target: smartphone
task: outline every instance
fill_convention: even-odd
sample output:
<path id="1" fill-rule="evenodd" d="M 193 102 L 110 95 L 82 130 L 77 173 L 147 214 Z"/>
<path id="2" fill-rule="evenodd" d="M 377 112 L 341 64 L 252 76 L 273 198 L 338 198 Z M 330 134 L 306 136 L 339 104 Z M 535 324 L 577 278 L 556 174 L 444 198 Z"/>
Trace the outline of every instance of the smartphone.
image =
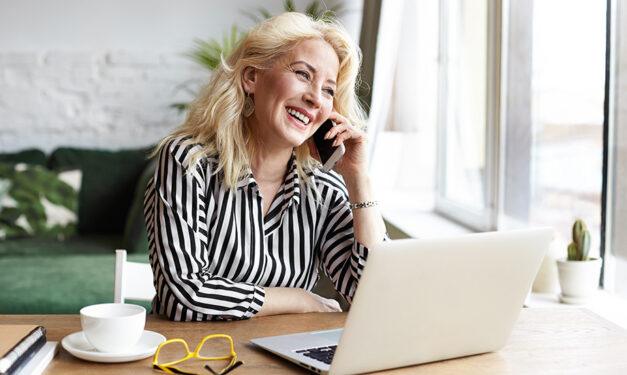
<path id="1" fill-rule="evenodd" d="M 323 171 L 330 171 L 345 153 L 345 148 L 343 144 L 337 146 L 333 146 L 334 138 L 330 139 L 324 139 L 326 134 L 334 125 L 333 120 L 327 119 L 316 131 L 313 136 L 314 142 L 321 160 Z"/>

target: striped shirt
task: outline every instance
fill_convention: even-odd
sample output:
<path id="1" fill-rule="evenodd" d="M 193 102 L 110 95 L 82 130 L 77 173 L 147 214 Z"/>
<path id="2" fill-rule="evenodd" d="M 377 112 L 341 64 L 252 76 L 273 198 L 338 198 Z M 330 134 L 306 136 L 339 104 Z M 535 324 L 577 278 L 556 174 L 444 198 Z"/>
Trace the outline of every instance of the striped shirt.
<path id="1" fill-rule="evenodd" d="M 250 318 L 259 311 L 264 302 L 264 287 L 291 287 L 312 290 L 318 278 L 319 267 L 327 274 L 340 294 L 351 303 L 368 254 L 368 249 L 354 239 L 352 215 L 348 205 L 348 193 L 343 181 L 337 173 L 315 170 L 307 175 L 315 192 L 302 183 L 297 171 L 294 154 L 289 162 L 286 177 L 264 218 L 262 211 L 262 196 L 252 173 L 239 181 L 235 190 L 227 188 L 220 173 L 215 173 L 218 159 L 205 157 L 190 171 L 185 168 L 186 160 L 199 145 L 185 143 L 183 137 L 168 142 L 160 152 L 155 173 L 147 188 L 145 196 L 145 213 L 150 249 L 149 256 L 154 276 L 154 283 L 157 293 L 153 302 L 153 312 L 177 321 L 225 320 Z"/>

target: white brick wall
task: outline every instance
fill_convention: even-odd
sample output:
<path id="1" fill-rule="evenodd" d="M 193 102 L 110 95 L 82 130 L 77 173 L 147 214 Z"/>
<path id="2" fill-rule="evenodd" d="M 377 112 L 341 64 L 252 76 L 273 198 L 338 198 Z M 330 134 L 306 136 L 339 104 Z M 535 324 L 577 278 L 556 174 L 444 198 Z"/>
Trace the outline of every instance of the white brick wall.
<path id="1" fill-rule="evenodd" d="M 173 103 L 192 99 L 179 85 L 189 81 L 200 83 L 207 81 L 208 72 L 198 67 L 182 55 L 190 50 L 194 38 L 219 38 L 235 24 L 245 28 L 252 24 L 240 11 L 264 7 L 276 14 L 281 10 L 283 1 L 234 0 L 228 1 L 187 0 L 181 3 L 168 0 L 110 0 L 106 2 L 87 2 L 80 0 L 60 0 L 52 2 L 37 0 L 0 0 L 0 152 L 9 152 L 34 147 L 49 152 L 60 146 L 94 147 L 109 149 L 133 148 L 153 144 L 183 121 L 183 116 L 168 106 Z M 345 20 L 348 30 L 358 39 L 361 0 L 345 0 L 351 10 Z M 304 9 L 309 0 L 296 0 L 297 9 Z"/>
<path id="2" fill-rule="evenodd" d="M 178 53 L 158 53 L 130 51 L 51 51 L 42 53 L 0 52 L 0 150 L 4 152 L 34 147 L 49 151 L 60 145 L 67 145 L 115 149 L 136 147 L 154 143 L 183 120 L 183 116 L 168 106 L 173 102 L 183 100 L 187 101 L 190 97 L 177 87 L 186 81 L 203 82 L 209 77 L 207 72 L 189 62 Z"/>

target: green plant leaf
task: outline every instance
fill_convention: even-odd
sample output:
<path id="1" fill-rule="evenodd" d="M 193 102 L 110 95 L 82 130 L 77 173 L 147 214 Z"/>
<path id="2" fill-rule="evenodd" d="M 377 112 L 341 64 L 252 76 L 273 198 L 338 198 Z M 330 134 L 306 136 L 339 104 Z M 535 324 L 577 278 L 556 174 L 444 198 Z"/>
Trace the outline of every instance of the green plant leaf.
<path id="1" fill-rule="evenodd" d="M 259 12 L 264 19 L 268 19 L 272 17 L 272 15 L 267 9 L 263 8 L 259 8 Z"/>
<path id="2" fill-rule="evenodd" d="M 332 11 L 330 10 L 326 10 L 316 19 L 326 22 L 330 22 L 336 19 L 337 18 L 336 14 Z"/>
<path id="3" fill-rule="evenodd" d="M 220 56 L 222 52 L 222 48 L 218 42 L 212 39 L 207 41 L 196 39 L 194 41 L 195 48 L 189 53 L 185 55 L 190 58 L 190 59 L 205 68 L 212 71 L 220 64 Z"/>
<path id="4" fill-rule="evenodd" d="M 343 4 L 339 3 L 338 3 L 329 7 L 329 10 L 334 12 L 340 14 L 345 12 L 345 8 Z"/>
<path id="5" fill-rule="evenodd" d="M 320 3 L 317 1 L 312 1 L 307 7 L 305 11 L 305 13 L 314 19 L 319 19 L 320 17 L 323 13 L 320 8 Z"/>
<path id="6" fill-rule="evenodd" d="M 185 55 L 206 69 L 213 71 L 220 65 L 222 57 L 228 56 L 233 50 L 244 34 L 240 33 L 236 25 L 233 25 L 230 32 L 223 35 L 221 43 L 214 39 L 205 40 L 199 39 L 194 39 L 194 49 L 189 53 Z"/>
<path id="7" fill-rule="evenodd" d="M 175 109 L 180 113 L 182 113 L 186 111 L 189 107 L 189 103 L 174 103 L 169 105 L 169 107 Z"/>
<path id="8" fill-rule="evenodd" d="M 239 32 L 237 27 L 236 25 L 232 25 L 231 31 L 229 55 L 233 50 L 238 43 L 243 37 L 245 34 Z"/>
<path id="9" fill-rule="evenodd" d="M 590 248 L 590 244 L 591 238 L 589 230 L 585 230 L 582 235 L 583 239 L 582 244 L 582 260 L 587 260 L 588 258 Z"/>
<path id="10" fill-rule="evenodd" d="M 573 239 L 574 241 L 579 243 L 583 232 L 586 228 L 585 225 L 581 219 L 577 219 L 574 223 L 573 225 L 572 232 Z"/>
<path id="11" fill-rule="evenodd" d="M 575 243 L 570 243 L 568 246 L 567 250 L 568 254 L 567 260 L 572 261 L 580 260 L 577 257 L 577 247 Z"/>
<path id="12" fill-rule="evenodd" d="M 296 10 L 296 8 L 293 1 L 291 0 L 285 0 L 284 3 L 284 10 L 287 12 L 295 12 Z"/>
<path id="13" fill-rule="evenodd" d="M 251 20 L 252 20 L 254 24 L 260 23 L 263 19 L 253 12 L 247 11 L 241 11 L 241 13 Z"/>

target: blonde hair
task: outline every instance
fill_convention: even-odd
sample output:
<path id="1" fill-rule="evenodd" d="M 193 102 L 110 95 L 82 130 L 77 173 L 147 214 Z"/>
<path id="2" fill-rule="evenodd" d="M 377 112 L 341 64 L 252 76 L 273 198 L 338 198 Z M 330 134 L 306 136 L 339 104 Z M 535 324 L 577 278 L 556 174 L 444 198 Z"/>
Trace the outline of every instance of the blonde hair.
<path id="1" fill-rule="evenodd" d="M 279 58 L 290 52 L 299 42 L 309 39 L 321 39 L 327 42 L 336 52 L 340 62 L 333 108 L 344 116 L 356 127 L 363 128 L 365 121 L 365 115 L 356 95 L 357 78 L 361 61 L 361 53 L 341 24 L 334 22 L 315 20 L 301 13 L 288 12 L 264 21 L 251 30 L 243 39 L 227 59 L 222 58 L 222 63 L 214 72 L 209 82 L 190 106 L 186 120 L 178 129 L 163 139 L 157 147 L 155 154 L 170 140 L 180 137 L 187 137 L 184 144 L 197 144 L 202 145 L 186 159 L 186 170 L 192 170 L 202 157 L 219 157 L 215 173 L 222 171 L 224 176 L 224 183 L 230 188 L 235 188 L 239 180 L 249 171 L 251 155 L 255 150 L 243 111 L 246 94 L 243 88 L 243 73 L 245 68 L 250 66 L 259 69 L 267 69 Z M 295 148 L 296 162 L 298 173 L 302 180 L 307 182 L 306 171 L 311 171 L 319 164 L 310 154 L 308 147 L 305 143 Z"/>

